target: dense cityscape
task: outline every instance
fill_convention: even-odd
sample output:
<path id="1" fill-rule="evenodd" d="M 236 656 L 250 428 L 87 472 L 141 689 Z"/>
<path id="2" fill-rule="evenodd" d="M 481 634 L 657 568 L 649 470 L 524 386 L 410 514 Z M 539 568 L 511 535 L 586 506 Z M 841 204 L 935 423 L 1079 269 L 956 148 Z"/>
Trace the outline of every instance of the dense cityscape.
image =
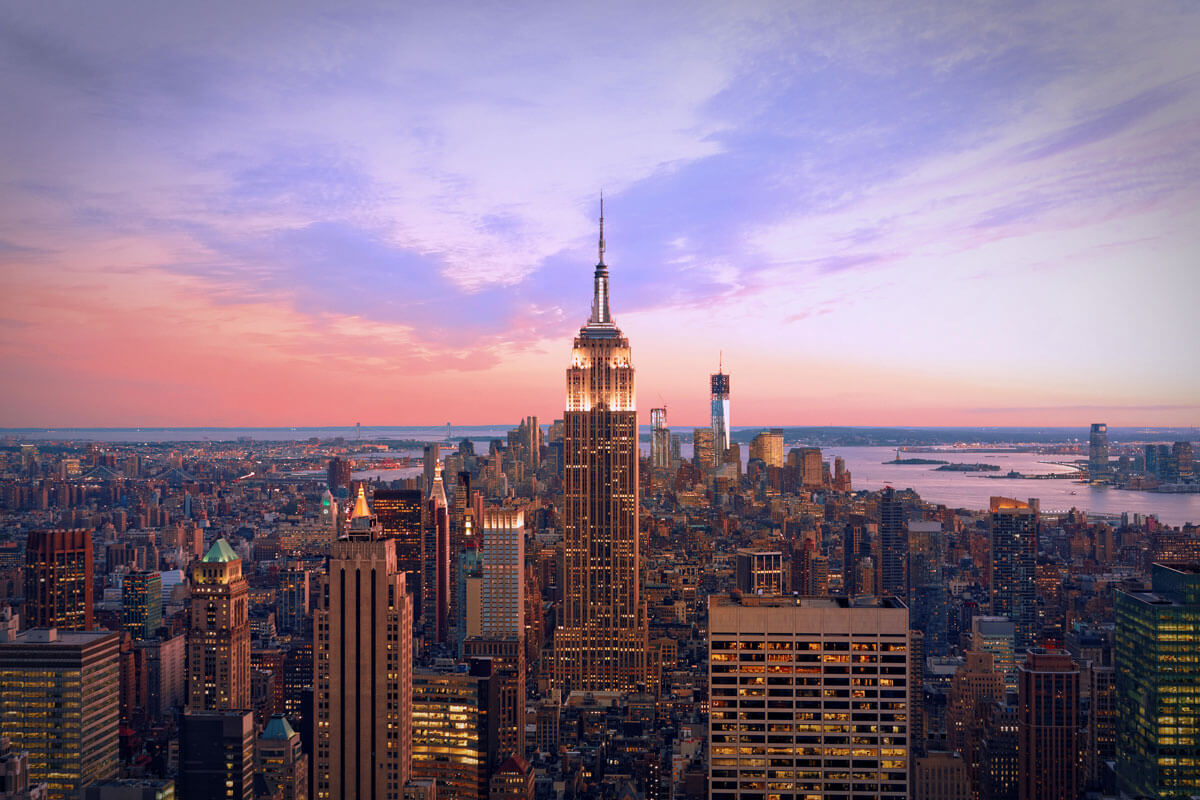
<path id="1" fill-rule="evenodd" d="M 58 0 L 0 5 L 0 800 L 1200 800 L 1200 4 L 1191 0 L 911 0 L 607 0 L 603 3 L 344 0 Z"/>
<path id="2" fill-rule="evenodd" d="M 1081 510 L 1042 512 L 1038 499 L 992 496 L 988 509 L 928 503 L 910 489 L 858 490 L 844 461 L 771 428 L 755 432 L 746 452 L 733 435 L 733 375 L 711 374 L 711 425 L 689 431 L 691 458 L 660 407 L 651 410 L 648 453 L 641 449 L 631 344 L 611 317 L 602 219 L 590 314 L 570 349 L 563 417 L 546 426 L 530 415 L 500 438 L 414 442 L 351 437 L 281 441 L 74 442 L 9 433 L 0 454 L 3 537 L 0 552 L 0 799 L 399 798 L 410 800 L 678 800 L 1189 798 L 1200 792 L 1200 529 L 1138 514 L 1096 518 Z M 1105 423 L 1096 423 L 1070 478 L 1074 483 L 1194 491 L 1199 485 L 1190 441 L 1124 446 L 1114 459 Z M 986 471 L 986 466 L 898 452 L 894 462 Z M 990 448 L 914 448 L 960 460 Z"/>

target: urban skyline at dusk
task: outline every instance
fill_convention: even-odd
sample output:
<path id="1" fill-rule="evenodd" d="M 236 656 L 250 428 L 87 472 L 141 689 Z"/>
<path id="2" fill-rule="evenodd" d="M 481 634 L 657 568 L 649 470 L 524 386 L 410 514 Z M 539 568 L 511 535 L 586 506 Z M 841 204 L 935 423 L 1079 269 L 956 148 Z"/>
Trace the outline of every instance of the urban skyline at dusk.
<path id="1" fill-rule="evenodd" d="M 732 378 L 733 425 L 1034 425 L 1193 426 L 1200 418 L 1194 254 L 1200 247 L 1200 80 L 1192 54 L 1200 17 L 1188 4 L 1059 4 L 1048 7 L 918 5 L 881 14 L 864 5 L 541 8 L 302 6 L 77 6 L 69 16 L 29 4 L 0 11 L 0 75 L 6 148 L 0 209 L 0 363 L 7 377 L 0 422 L 5 427 L 473 424 L 561 412 L 564 341 L 587 317 L 599 193 L 603 188 L 614 317 L 637 347 L 639 423 L 665 404 L 675 426 L 707 421 L 707 379 L 721 357 Z"/>

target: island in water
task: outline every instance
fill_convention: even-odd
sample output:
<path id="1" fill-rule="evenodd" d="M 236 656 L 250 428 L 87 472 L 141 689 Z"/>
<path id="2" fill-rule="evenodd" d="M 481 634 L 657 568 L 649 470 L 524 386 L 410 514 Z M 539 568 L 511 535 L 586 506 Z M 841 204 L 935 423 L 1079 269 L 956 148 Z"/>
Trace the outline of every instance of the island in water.
<path id="1" fill-rule="evenodd" d="M 1001 467 L 992 464 L 980 463 L 971 464 L 967 463 L 943 463 L 943 465 L 936 468 L 936 471 L 975 472 L 981 472 L 988 471 L 997 472 L 1001 470 Z"/>
<path id="2" fill-rule="evenodd" d="M 943 460 L 922 458 L 897 458 L 890 461 L 882 462 L 883 464 L 894 465 L 946 465 L 951 463 Z"/>

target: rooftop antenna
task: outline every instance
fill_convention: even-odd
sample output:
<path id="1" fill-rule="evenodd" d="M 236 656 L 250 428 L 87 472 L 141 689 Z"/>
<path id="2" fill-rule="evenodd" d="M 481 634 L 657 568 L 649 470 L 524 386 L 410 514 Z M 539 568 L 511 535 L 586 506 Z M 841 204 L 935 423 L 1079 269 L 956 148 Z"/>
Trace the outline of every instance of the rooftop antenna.
<path id="1" fill-rule="evenodd" d="M 599 230 L 599 265 L 604 265 L 605 246 L 604 233 L 603 200 L 603 192 L 601 189 L 600 196 L 600 207 Z"/>

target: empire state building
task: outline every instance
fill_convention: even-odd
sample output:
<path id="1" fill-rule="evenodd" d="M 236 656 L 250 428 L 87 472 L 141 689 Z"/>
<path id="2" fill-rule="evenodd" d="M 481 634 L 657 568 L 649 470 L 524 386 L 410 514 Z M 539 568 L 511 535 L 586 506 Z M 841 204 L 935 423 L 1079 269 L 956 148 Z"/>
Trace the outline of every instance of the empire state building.
<path id="1" fill-rule="evenodd" d="M 638 522 L 638 436 L 634 378 L 629 342 L 613 322 L 609 311 L 609 275 L 604 259 L 603 210 L 601 206 L 599 256 L 594 275 L 594 294 L 591 316 L 574 340 L 571 365 L 567 368 L 564 443 L 564 481 L 565 602 L 564 623 L 554 635 L 558 682 L 572 690 L 632 692 L 646 682 L 646 615 L 642 604 Z"/>

